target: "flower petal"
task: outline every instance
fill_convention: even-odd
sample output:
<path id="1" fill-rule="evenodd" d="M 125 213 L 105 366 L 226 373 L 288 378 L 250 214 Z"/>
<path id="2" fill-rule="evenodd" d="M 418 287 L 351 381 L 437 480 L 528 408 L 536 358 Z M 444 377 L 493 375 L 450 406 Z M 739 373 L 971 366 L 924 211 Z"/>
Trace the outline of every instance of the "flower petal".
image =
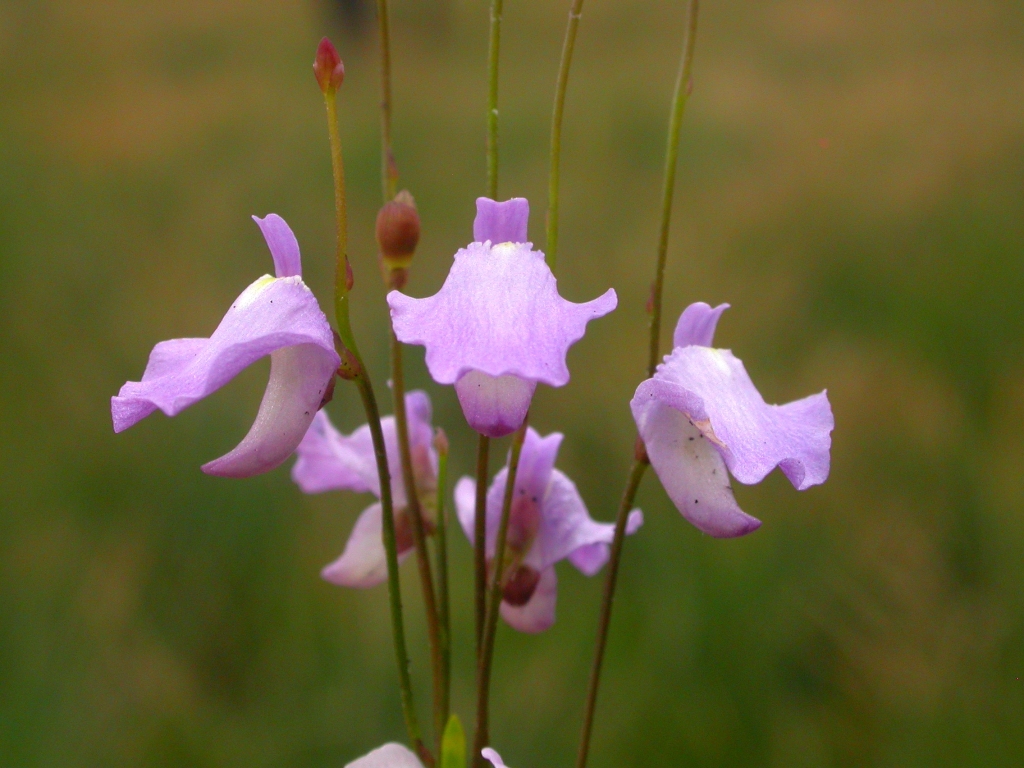
<path id="1" fill-rule="evenodd" d="M 382 506 L 377 503 L 365 509 L 360 515 L 355 524 L 341 556 L 321 571 L 322 578 L 336 585 L 355 588 L 369 588 L 385 582 L 387 578 L 386 556 L 382 541 Z M 412 547 L 398 552 L 400 564 L 412 551 Z"/>
<path id="2" fill-rule="evenodd" d="M 614 523 L 598 523 L 591 518 L 574 483 L 559 470 L 554 469 L 542 504 L 540 528 L 535 542 L 524 562 L 540 570 L 548 567 L 584 547 L 598 544 L 606 547 L 614 540 Z M 642 513 L 638 516 L 631 514 L 632 532 L 642 523 Z M 586 560 L 586 552 L 580 557 Z"/>
<path id="3" fill-rule="evenodd" d="M 324 410 L 320 410 L 296 450 L 298 459 L 292 469 L 291 476 L 304 493 L 318 493 L 334 490 L 347 490 L 357 492 L 371 492 L 377 488 L 366 481 L 368 477 L 376 478 L 376 467 L 371 450 L 369 457 L 357 451 L 351 439 L 344 436 L 334 427 Z"/>
<path id="4" fill-rule="evenodd" d="M 568 558 L 571 563 L 586 576 L 595 576 L 608 560 L 610 555 L 610 545 L 605 543 L 592 543 L 578 548 L 569 554 Z M 634 509 L 629 514 L 626 526 L 626 534 L 631 535 L 643 525 L 643 515 L 640 509 Z"/>
<path id="5" fill-rule="evenodd" d="M 489 437 L 498 438 L 512 433 L 520 427 L 527 414 L 536 386 L 536 382 L 525 380 L 512 375 L 493 377 L 478 371 L 469 371 L 455 382 L 455 389 L 468 424 L 476 431 Z"/>
<path id="6" fill-rule="evenodd" d="M 641 384 L 641 388 L 688 416 L 720 449 L 727 465 L 736 479 L 748 485 L 760 481 L 778 465 L 798 490 L 824 482 L 829 472 L 830 433 L 835 425 L 826 392 L 781 406 L 766 404 L 739 360 L 729 351 L 696 346 L 675 349 L 659 367 L 654 379 Z"/>
<path id="7" fill-rule="evenodd" d="M 296 276 L 301 276 L 302 272 L 299 246 L 296 237 L 284 219 L 276 214 L 271 213 L 262 219 L 256 216 L 252 217 L 260 228 L 270 250 L 275 264 L 275 273 L 278 278 Z"/>
<path id="8" fill-rule="evenodd" d="M 536 497 L 538 504 L 543 500 L 550 482 L 555 461 L 564 436 L 560 433 L 552 433 L 542 438 L 533 427 L 528 427 L 521 453 L 516 480 L 516 494 L 524 494 Z"/>
<path id="9" fill-rule="evenodd" d="M 673 341 L 673 347 L 684 347 L 692 345 L 711 347 L 717 323 L 721 315 L 731 305 L 723 303 L 714 308 L 703 302 L 697 302 L 688 306 L 681 315 L 674 332 Z"/>
<path id="10" fill-rule="evenodd" d="M 474 534 L 476 481 L 469 477 L 462 477 L 456 484 L 454 491 L 454 498 L 457 517 L 464 532 L 471 545 L 475 542 Z"/>
<path id="11" fill-rule="evenodd" d="M 500 605 L 500 616 L 513 628 L 521 632 L 532 634 L 544 632 L 554 624 L 557 592 L 557 578 L 554 567 L 548 567 L 541 571 L 539 582 L 529 601 L 524 605 L 516 607 L 503 601 Z"/>
<path id="12" fill-rule="evenodd" d="M 734 499 L 724 461 L 717 449 L 682 411 L 664 403 L 657 395 L 657 381 L 650 379 L 640 385 L 631 403 L 635 420 L 652 465 L 670 498 L 685 518 L 703 532 L 720 538 L 741 536 L 758 528 L 761 522 L 741 511 Z"/>
<path id="13" fill-rule="evenodd" d="M 404 745 L 397 743 L 388 743 L 347 764 L 344 768 L 423 768 L 422 764 L 415 754 Z"/>
<path id="14" fill-rule="evenodd" d="M 481 750 L 481 754 L 483 757 L 492 763 L 493 768 L 508 768 L 504 763 L 500 755 L 494 750 L 488 747 Z"/>
<path id="15" fill-rule="evenodd" d="M 501 203 L 485 197 L 481 197 L 476 200 L 477 212 L 474 222 L 474 241 L 482 243 L 489 240 L 493 245 L 508 242 L 517 243 L 527 243 L 528 237 L 529 202 L 524 198 L 513 198 Z"/>
<path id="16" fill-rule="evenodd" d="M 569 347 L 584 335 L 587 322 L 610 312 L 618 303 L 613 289 L 591 302 L 576 304 L 559 297 L 555 280 L 541 253 L 530 250 L 529 245 L 507 243 L 491 247 L 484 243 L 473 243 L 456 253 L 453 266 L 441 290 L 431 298 L 415 299 L 393 290 L 388 296 L 395 332 L 401 342 L 426 346 L 426 363 L 433 379 L 442 384 L 453 384 L 470 371 L 479 371 L 492 377 L 510 376 L 561 387 L 570 380 L 565 358 Z"/>
<path id="17" fill-rule="evenodd" d="M 322 397 L 340 361 L 334 347 L 331 329 L 315 298 L 299 277 L 277 279 L 264 275 L 240 295 L 209 339 L 181 339 L 156 345 L 141 382 L 127 382 L 110 402 L 115 432 L 123 431 L 158 409 L 171 417 L 220 388 L 247 366 L 266 355 L 272 354 L 271 377 L 257 418 L 249 434 L 236 450 L 210 467 L 214 473 L 240 477 L 267 471 L 280 463 L 296 448 L 322 402 Z"/>

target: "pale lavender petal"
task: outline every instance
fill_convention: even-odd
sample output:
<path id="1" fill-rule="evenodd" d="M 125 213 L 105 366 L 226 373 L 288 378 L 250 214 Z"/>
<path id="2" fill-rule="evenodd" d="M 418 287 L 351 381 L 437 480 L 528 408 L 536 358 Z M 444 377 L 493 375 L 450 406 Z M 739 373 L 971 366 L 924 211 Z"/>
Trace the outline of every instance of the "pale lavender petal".
<path id="1" fill-rule="evenodd" d="M 586 576 L 595 576 L 610 558 L 610 545 L 603 543 L 595 543 L 580 547 L 569 554 L 568 559 L 572 564 Z M 635 509 L 630 512 L 627 520 L 626 531 L 627 535 L 633 534 L 643 523 L 643 514 L 639 509 Z"/>
<path id="2" fill-rule="evenodd" d="M 422 764 L 415 754 L 405 746 L 397 743 L 388 743 L 376 749 L 352 762 L 348 763 L 344 768 L 423 768 Z"/>
<path id="3" fill-rule="evenodd" d="M 270 250 L 275 264 L 275 273 L 278 278 L 296 276 L 301 276 L 302 272 L 299 246 L 296 237 L 284 219 L 276 214 L 271 213 L 262 219 L 256 216 L 252 217 L 260 228 Z"/>
<path id="4" fill-rule="evenodd" d="M 350 439 L 341 434 L 332 424 L 324 410 L 320 410 L 296 450 L 298 459 L 292 469 L 291 477 L 305 493 L 318 493 L 334 490 L 347 490 L 357 492 L 372 492 L 378 487 L 367 482 L 367 477 L 377 478 L 376 467 L 371 449 L 369 456 L 361 454 Z"/>
<path id="5" fill-rule="evenodd" d="M 684 347 L 692 345 L 711 347 L 717 323 L 721 315 L 731 305 L 723 303 L 714 308 L 703 302 L 697 302 L 688 306 L 681 315 L 674 332 L 673 341 L 673 347 Z"/>
<path id="6" fill-rule="evenodd" d="M 214 471 L 231 476 L 243 476 L 269 470 L 285 459 L 296 448 L 322 402 L 322 397 L 340 361 L 334 347 L 331 329 L 315 298 L 299 277 L 277 279 L 266 275 L 253 283 L 239 296 L 209 339 L 188 339 L 159 343 L 154 349 L 142 382 L 127 382 L 110 402 L 115 432 L 123 431 L 158 408 L 171 417 L 220 388 L 247 366 L 269 354 L 273 356 L 271 378 L 253 430 L 236 450 L 213 466 Z"/>
<path id="7" fill-rule="evenodd" d="M 563 437 L 562 433 L 552 433 L 542 438 L 532 427 L 528 427 L 521 453 L 516 479 L 516 494 L 533 496 L 538 503 L 542 502 L 550 482 L 554 465 Z"/>
<path id="8" fill-rule="evenodd" d="M 675 349 L 659 368 L 654 378 L 641 384 L 634 401 L 655 398 L 686 414 L 719 449 L 734 477 L 746 484 L 759 482 L 778 465 L 798 490 L 824 482 L 829 472 L 830 433 L 835 424 L 825 391 L 782 406 L 766 404 L 739 360 L 729 351 L 696 346 Z"/>
<path id="9" fill-rule="evenodd" d="M 744 513 L 738 506 L 733 496 L 727 471 L 721 454 L 685 414 L 659 400 L 647 385 L 656 384 L 655 380 L 647 380 L 638 389 L 631 403 L 631 408 L 652 465 L 670 498 L 685 518 L 703 532 L 722 538 L 741 536 L 757 529 L 761 522 Z"/>
<path id="10" fill-rule="evenodd" d="M 336 369 L 335 359 L 322 348 L 312 343 L 281 348 L 271 353 L 271 370 L 267 386 L 256 419 L 244 439 L 229 453 L 202 466 L 204 472 L 211 475 L 239 478 L 250 477 L 273 469 L 290 456 L 304 436 L 322 401 L 325 389 Z"/>
<path id="11" fill-rule="evenodd" d="M 493 377 L 478 371 L 469 371 L 454 383 L 455 389 L 468 424 L 479 433 L 495 438 L 510 434 L 520 427 L 527 414 L 536 386 L 536 382 L 525 380 L 512 375 Z"/>
<path id="12" fill-rule="evenodd" d="M 322 570 L 321 575 L 325 580 L 340 586 L 356 588 L 369 588 L 385 582 L 387 578 L 386 556 L 382 541 L 382 506 L 377 502 L 364 510 L 360 515 L 355 524 L 341 556 Z M 400 564 L 414 549 L 410 547 L 399 552 Z"/>
<path id="13" fill-rule="evenodd" d="M 612 542 L 614 535 L 614 523 L 598 523 L 591 518 L 574 483 L 559 470 L 555 469 L 551 471 L 548 488 L 542 504 L 541 523 L 535 543 L 523 562 L 541 570 L 548 567 L 584 547 L 597 544 L 607 546 Z M 631 521 L 634 531 L 642 522 L 642 515 L 631 515 Z"/>
<path id="14" fill-rule="evenodd" d="M 475 505 L 476 481 L 469 477 L 462 477 L 456 484 L 454 491 L 454 498 L 457 517 L 464 532 L 471 545 L 475 542 L 475 530 L 474 526 L 475 516 Z"/>
<path id="15" fill-rule="evenodd" d="M 529 202 L 524 198 L 513 198 L 501 203 L 485 197 L 481 197 L 476 200 L 477 212 L 474 222 L 474 241 L 481 242 L 490 241 L 493 245 L 507 242 L 525 243 L 528 239 Z"/>
<path id="16" fill-rule="evenodd" d="M 557 579 L 554 566 L 541 570 L 540 579 L 534 592 L 529 601 L 521 606 L 513 606 L 504 601 L 500 605 L 500 615 L 509 625 L 518 631 L 533 634 L 545 631 L 551 627 L 555 620 L 555 614 L 557 591 Z"/>
<path id="17" fill-rule="evenodd" d="M 511 375 L 529 381 L 561 387 L 569 381 L 569 373 L 565 359 L 569 347 L 584 335 L 586 323 L 606 314 L 615 308 L 617 300 L 613 289 L 591 302 L 577 305 L 558 296 L 556 282 L 541 253 L 531 250 L 527 244 L 504 244 L 492 247 L 476 242 L 454 255 L 454 264 L 441 290 L 432 297 L 417 300 L 393 290 L 388 296 L 395 332 L 401 342 L 426 346 L 426 363 L 433 378 L 440 384 L 453 384 L 470 371 L 479 371 L 493 377 Z"/>
<path id="18" fill-rule="evenodd" d="M 481 750 L 481 754 L 483 757 L 492 763 L 493 768 L 507 768 L 499 754 L 491 748 L 488 747 Z"/>

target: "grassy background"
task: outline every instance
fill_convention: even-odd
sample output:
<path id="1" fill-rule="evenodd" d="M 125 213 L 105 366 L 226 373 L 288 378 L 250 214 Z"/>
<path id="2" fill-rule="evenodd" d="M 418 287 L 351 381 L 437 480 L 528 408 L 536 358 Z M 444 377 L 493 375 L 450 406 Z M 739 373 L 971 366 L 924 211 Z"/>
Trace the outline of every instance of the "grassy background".
<path id="1" fill-rule="evenodd" d="M 639 495 L 649 523 L 627 546 L 591 766 L 1017 766 L 1024 751 L 1024 308 L 1024 6 L 997 0 L 798 0 L 707 2 L 702 7 L 693 96 L 685 127 L 666 295 L 668 326 L 689 301 L 732 302 L 715 341 L 736 351 L 769 401 L 782 402 L 828 387 L 837 421 L 828 484 L 799 494 L 778 474 L 736 495 L 766 525 L 741 541 L 715 542 L 683 522 L 651 475 Z M 232 299 L 271 263 L 250 214 L 282 213 L 301 239 L 307 281 L 328 306 L 333 236 L 329 160 L 320 98 L 309 68 L 319 36 L 334 35 L 347 64 L 342 121 L 351 198 L 355 328 L 379 383 L 386 379 L 386 329 L 371 226 L 379 202 L 376 57 L 373 10 L 291 0 L 202 2 L 2 0 L 0 25 L 0 766 L 335 766 L 402 732 L 383 589 L 344 592 L 319 580 L 318 569 L 337 555 L 365 498 L 339 494 L 304 498 L 282 470 L 245 482 L 205 477 L 197 467 L 235 445 L 252 421 L 266 378 L 266 361 L 173 421 L 156 415 L 119 437 L 111 434 L 108 397 L 139 374 L 155 341 L 209 334 Z M 610 520 L 629 461 L 634 428 L 626 404 L 641 375 L 664 131 L 683 25 L 681 0 L 592 0 L 585 9 L 567 109 L 560 284 L 564 296 L 583 301 L 614 285 L 621 304 L 570 353 L 573 382 L 535 398 L 535 426 L 568 434 L 558 464 L 576 480 L 595 517 Z M 484 189 L 486 2 L 394 0 L 395 147 L 403 181 L 419 202 L 425 230 L 409 292 L 433 294 L 471 230 L 474 197 Z M 561 567 L 558 623 L 539 638 L 498 631 L 494 743 L 519 768 L 572 764 L 601 584 Z M 534 204 L 532 239 L 543 242 L 549 108 L 568 1 L 507 2 L 502 55 L 502 196 L 527 195 Z M 471 717 L 469 550 L 459 533 L 453 540 L 457 632 L 455 706 Z M 406 367 L 412 384 L 427 387 L 453 444 L 453 480 L 471 467 L 473 444 L 452 391 L 430 383 L 415 348 Z M 413 566 L 403 570 L 422 720 L 428 672 Z M 361 422 L 355 393 L 341 386 L 329 412 L 347 430 Z"/>

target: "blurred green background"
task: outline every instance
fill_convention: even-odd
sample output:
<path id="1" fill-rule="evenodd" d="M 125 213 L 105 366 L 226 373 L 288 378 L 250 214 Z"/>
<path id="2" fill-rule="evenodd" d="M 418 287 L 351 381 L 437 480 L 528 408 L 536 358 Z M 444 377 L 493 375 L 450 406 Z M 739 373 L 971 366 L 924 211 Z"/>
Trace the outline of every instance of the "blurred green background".
<path id="1" fill-rule="evenodd" d="M 666 295 L 666 329 L 689 301 L 732 302 L 715 341 L 740 355 L 768 401 L 783 402 L 827 387 L 836 417 L 830 480 L 799 494 L 778 474 L 736 495 L 766 525 L 741 541 L 713 541 L 682 521 L 651 474 L 638 497 L 648 523 L 626 546 L 591 766 L 1018 766 L 1024 753 L 1024 52 L 1024 5 L 1010 1 L 709 0 L 702 5 L 693 94 L 685 124 Z M 375 12 L 360 3 L 1 0 L 0 22 L 0 766 L 337 766 L 388 739 L 403 738 L 384 590 L 344 591 L 319 580 L 368 498 L 343 494 L 303 497 L 283 469 L 246 482 L 205 477 L 198 465 L 231 449 L 251 424 L 266 380 L 266 361 L 172 421 L 158 414 L 118 437 L 111 432 L 108 397 L 142 373 L 151 345 L 165 338 L 209 335 L 234 296 L 272 264 L 250 214 L 281 213 L 302 242 L 307 281 L 329 307 L 333 237 L 330 170 L 322 103 L 309 67 L 319 37 L 332 34 L 347 64 L 342 117 L 350 195 L 356 329 L 383 396 L 387 333 L 372 228 L 379 197 Z M 568 434 L 558 464 L 576 480 L 595 518 L 611 519 L 631 456 L 634 427 L 626 404 L 642 375 L 664 135 L 683 28 L 683 0 L 590 0 L 585 7 L 566 112 L 560 290 L 579 302 L 614 285 L 621 305 L 570 352 L 571 384 L 539 391 L 531 417 L 538 429 Z M 395 148 L 403 183 L 417 197 L 425 228 L 408 292 L 426 296 L 440 287 L 454 250 L 470 239 L 474 197 L 483 192 L 487 2 L 394 0 Z M 494 743 L 516 768 L 572 764 L 602 582 L 561 566 L 558 623 L 538 638 L 499 629 L 494 695 Z M 507 1 L 502 52 L 501 194 L 532 199 L 532 239 L 543 242 L 549 113 L 568 0 Z M 455 707 L 471 717 L 469 549 L 459 532 L 453 538 L 457 632 Z M 409 383 L 427 388 L 453 444 L 453 480 L 472 466 L 473 436 L 463 424 L 453 392 L 429 382 L 418 347 L 408 353 Z M 402 570 L 422 720 L 429 722 L 425 636 L 413 565 Z M 362 422 L 355 393 L 341 385 L 329 413 L 347 431 Z"/>

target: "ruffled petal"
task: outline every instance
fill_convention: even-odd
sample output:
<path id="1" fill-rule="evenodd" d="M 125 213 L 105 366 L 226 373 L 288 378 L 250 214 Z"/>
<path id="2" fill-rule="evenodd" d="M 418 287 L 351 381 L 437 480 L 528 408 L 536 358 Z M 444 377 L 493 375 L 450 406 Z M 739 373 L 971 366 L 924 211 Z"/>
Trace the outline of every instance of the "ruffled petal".
<path id="1" fill-rule="evenodd" d="M 525 380 L 512 375 L 493 377 L 478 371 L 469 371 L 455 382 L 455 389 L 468 424 L 476 431 L 489 437 L 498 438 L 512 433 L 520 427 L 527 414 L 536 386 L 536 382 Z"/>
<path id="2" fill-rule="evenodd" d="M 500 614 L 507 624 L 521 632 L 533 634 L 545 631 L 551 627 L 555 620 L 555 614 L 557 591 L 557 578 L 554 567 L 548 567 L 541 571 L 540 579 L 529 601 L 521 606 L 513 606 L 504 601 L 500 605 Z"/>
<path id="3" fill-rule="evenodd" d="M 507 768 L 499 754 L 494 750 L 488 747 L 481 750 L 481 755 L 486 759 L 491 762 L 493 768 Z"/>
<path id="4" fill-rule="evenodd" d="M 508 242 L 517 243 L 526 243 L 528 239 L 529 202 L 524 198 L 513 198 L 501 203 L 485 197 L 481 197 L 476 200 L 477 212 L 474 222 L 474 241 L 482 243 L 489 240 L 493 245 Z"/>
<path id="5" fill-rule="evenodd" d="M 386 556 L 382 541 L 382 506 L 377 503 L 365 509 L 360 515 L 355 524 L 341 556 L 321 571 L 322 578 L 336 585 L 355 588 L 369 588 L 385 582 L 387 578 Z M 400 564 L 414 550 L 410 547 L 398 552 Z"/>
<path id="6" fill-rule="evenodd" d="M 314 296 L 299 277 L 277 278 L 266 276 L 257 280 L 240 295 L 209 339 L 180 339 L 156 345 L 141 382 L 127 382 L 110 402 L 115 432 L 123 431 L 158 408 L 171 417 L 223 386 L 246 367 L 265 355 L 272 355 L 271 378 L 253 429 L 239 447 L 213 467 L 214 471 L 231 476 L 242 476 L 267 471 L 283 461 L 297 447 L 318 409 L 324 393 L 340 362 L 334 346 L 330 327 Z"/>
<path id="7" fill-rule="evenodd" d="M 316 415 L 309 429 L 296 449 L 298 459 L 292 469 L 291 477 L 305 493 L 318 493 L 335 490 L 345 490 L 357 492 L 370 492 L 376 489 L 376 485 L 371 485 L 366 479 L 377 477 L 372 448 L 368 456 L 358 450 L 351 439 L 344 436 L 331 423 L 325 411 L 321 410 Z"/>
<path id="8" fill-rule="evenodd" d="M 761 522 L 744 513 L 734 499 L 724 461 L 716 448 L 683 412 L 664 403 L 656 396 L 655 380 L 648 380 L 640 385 L 631 403 L 631 408 L 652 465 L 670 498 L 685 518 L 703 532 L 722 538 L 741 536 L 757 529 Z"/>
<path id="9" fill-rule="evenodd" d="M 296 237 L 284 219 L 276 214 L 271 213 L 262 219 L 256 216 L 252 217 L 260 228 L 270 250 L 275 266 L 275 273 L 278 278 L 296 276 L 301 276 L 302 272 L 299 246 Z"/>
<path id="10" fill-rule="evenodd" d="M 829 473 L 831 433 L 835 423 L 825 391 L 782 406 L 766 404 L 739 360 L 729 351 L 696 346 L 675 349 L 659 367 L 654 379 L 643 382 L 636 396 L 654 397 L 687 415 L 719 449 L 734 477 L 745 484 L 758 483 L 778 465 L 798 490 L 824 482 Z"/>
<path id="11" fill-rule="evenodd" d="M 423 768 L 422 764 L 415 754 L 404 745 L 397 743 L 388 743 L 347 764 L 344 768 Z"/>
<path id="12" fill-rule="evenodd" d="M 595 545 L 606 547 L 614 540 L 614 523 L 598 523 L 591 518 L 574 483 L 559 470 L 554 469 L 542 504 L 540 528 L 536 539 L 524 562 L 542 570 L 584 547 Z M 632 533 L 643 522 L 642 514 L 631 514 Z M 585 560 L 587 552 L 580 556 Z M 585 574 L 587 569 L 580 568 Z"/>
<path id="13" fill-rule="evenodd" d="M 610 558 L 610 545 L 606 543 L 595 543 L 580 547 L 569 554 L 567 559 L 586 576 L 595 576 Z M 643 525 L 643 515 L 640 509 L 634 509 L 628 515 L 626 529 L 626 534 L 631 535 Z"/>
<path id="14" fill-rule="evenodd" d="M 570 380 L 565 358 L 569 347 L 584 335 L 587 322 L 610 312 L 618 303 L 613 289 L 591 302 L 576 304 L 559 297 L 555 280 L 541 253 L 531 250 L 528 244 L 506 243 L 494 246 L 476 242 L 456 253 L 451 271 L 439 292 L 431 297 L 417 300 L 393 290 L 388 296 L 395 332 L 401 342 L 426 346 L 426 364 L 435 382 L 452 385 L 470 371 L 479 371 L 492 377 L 510 376 L 560 387 Z"/>
<path id="15" fill-rule="evenodd" d="M 681 315 L 674 332 L 673 341 L 673 347 L 684 347 L 692 345 L 711 347 L 717 323 L 721 315 L 731 305 L 723 303 L 714 308 L 703 302 L 697 302 L 688 306 Z"/>

